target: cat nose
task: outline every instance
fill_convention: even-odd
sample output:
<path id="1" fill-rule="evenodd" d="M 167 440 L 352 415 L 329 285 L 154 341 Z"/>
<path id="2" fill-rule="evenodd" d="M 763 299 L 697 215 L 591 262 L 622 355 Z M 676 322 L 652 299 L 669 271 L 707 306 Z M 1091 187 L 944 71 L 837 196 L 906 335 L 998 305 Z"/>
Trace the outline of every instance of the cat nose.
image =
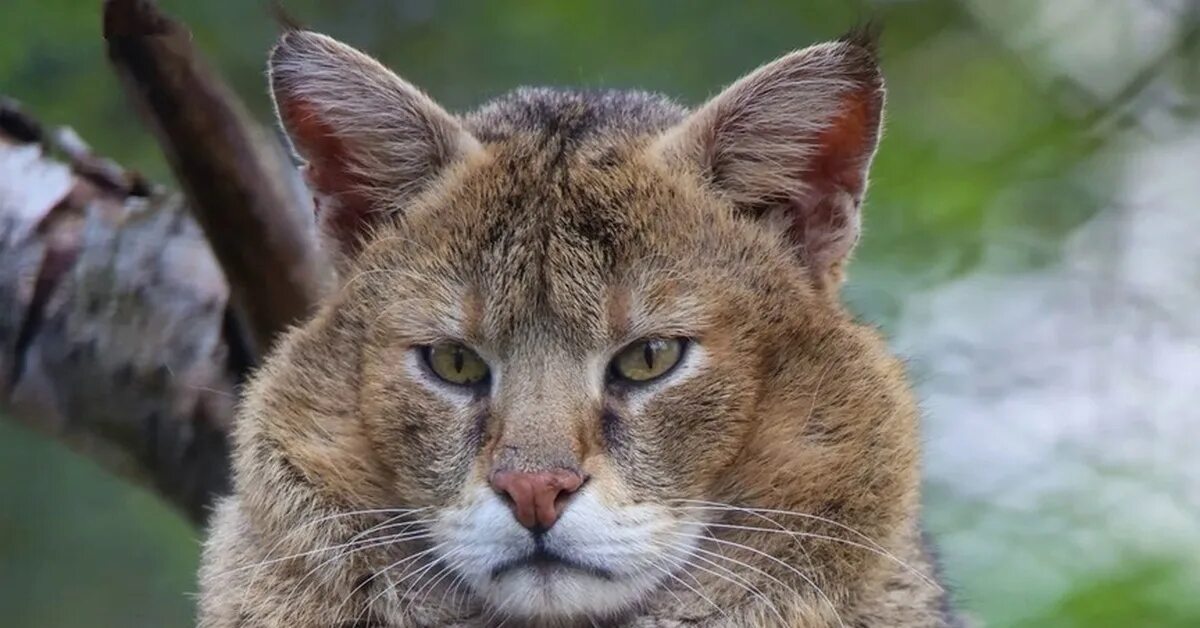
<path id="1" fill-rule="evenodd" d="M 515 517 L 521 525 L 535 532 L 542 532 L 551 528 L 565 509 L 570 496 L 583 485 L 585 478 L 578 472 L 567 469 L 554 469 L 546 471 L 528 472 L 507 470 L 494 472 L 491 476 L 490 483 L 493 489 L 505 498 Z"/>

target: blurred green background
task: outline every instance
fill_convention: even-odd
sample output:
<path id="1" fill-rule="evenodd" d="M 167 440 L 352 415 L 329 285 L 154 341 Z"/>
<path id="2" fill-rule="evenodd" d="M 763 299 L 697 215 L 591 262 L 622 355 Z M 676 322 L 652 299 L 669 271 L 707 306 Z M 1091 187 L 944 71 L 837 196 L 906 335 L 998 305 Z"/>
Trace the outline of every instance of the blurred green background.
<path id="1" fill-rule="evenodd" d="M 520 84 L 647 87 L 693 104 L 758 64 L 798 47 L 837 36 L 868 17 L 884 23 L 883 59 L 890 86 L 887 132 L 874 171 L 865 237 L 846 292 L 859 314 L 893 332 L 904 313 L 905 296 L 971 275 L 983 265 L 1006 273 L 1036 272 L 1059 260 L 1063 239 L 1114 202 L 1120 165 L 1132 142 L 1154 143 L 1153 130 L 1138 133 L 1147 112 L 1195 121 L 1198 77 L 1197 14 L 1192 0 L 1125 1 L 937 0 L 706 2 L 475 2 L 427 0 L 293 0 L 283 3 L 301 22 L 369 51 L 452 109 L 464 109 Z M 8 423 L 0 422 L 0 624 L 8 626 L 182 626 L 190 624 L 199 534 L 148 494 L 106 476 L 91 464 Z M 171 179 L 155 144 L 121 95 L 105 60 L 100 33 L 100 0 L 5 0 L 0 6 L 0 92 L 19 100 L 47 124 L 70 124 L 98 151 L 165 184 Z M 965 607 L 993 626 L 1200 627 L 1200 597 L 1193 556 L 1132 555 L 1101 572 L 1072 569 L 1073 557 L 1058 555 L 1053 587 L 1045 590 L 1047 565 L 989 562 L 958 542 L 947 548 L 947 566 Z M 270 119 L 262 63 L 276 31 L 265 2 L 241 0 L 162 0 L 161 5 L 192 27 L 197 41 L 264 122 Z M 1027 523 L 930 477 L 928 502 L 935 536 L 961 531 L 968 517 L 1005 521 L 1010 531 Z M 1034 553 L 1060 548 L 1055 536 L 1006 534 L 995 544 L 1018 542 Z M 1165 80 L 1174 98 L 1146 100 Z"/>

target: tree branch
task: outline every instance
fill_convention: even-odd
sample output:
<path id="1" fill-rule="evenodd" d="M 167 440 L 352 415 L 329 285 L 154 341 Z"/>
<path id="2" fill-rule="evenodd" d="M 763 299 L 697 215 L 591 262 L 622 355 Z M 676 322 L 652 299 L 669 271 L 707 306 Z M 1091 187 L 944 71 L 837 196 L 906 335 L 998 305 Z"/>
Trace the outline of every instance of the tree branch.
<path id="1" fill-rule="evenodd" d="M 105 0 L 104 30 L 109 56 L 127 92 L 152 127 L 232 287 L 235 305 L 247 321 L 258 354 L 268 349 L 275 334 L 304 317 L 320 295 L 329 268 L 317 254 L 310 221 L 301 213 L 308 203 L 299 186 L 288 185 L 288 173 L 295 171 L 250 120 L 239 100 L 209 68 L 192 43 L 189 31 L 161 13 L 150 0 Z"/>
<path id="2" fill-rule="evenodd" d="M 0 413 L 68 445 L 124 476 L 153 487 L 195 522 L 202 523 L 212 498 L 229 487 L 227 434 L 232 416 L 235 386 L 248 368 L 238 326 L 227 313 L 228 287 L 211 251 L 179 196 L 153 189 L 139 177 L 96 157 L 69 129 L 48 135 L 9 101 L 0 103 L 0 378 Z"/>
<path id="3" fill-rule="evenodd" d="M 130 96 L 150 124 L 189 200 L 155 189 L 139 177 L 97 157 L 68 129 L 49 135 L 11 102 L 0 103 L 0 377 L 0 412 L 69 445 L 118 473 L 152 486 L 197 523 L 203 523 L 211 500 L 229 487 L 229 437 L 237 385 L 280 331 L 304 317 L 319 297 L 330 271 L 316 251 L 310 197 L 283 153 L 250 120 L 240 102 L 204 63 L 184 28 L 161 14 L 149 0 L 106 0 L 104 25 L 109 55 Z"/>

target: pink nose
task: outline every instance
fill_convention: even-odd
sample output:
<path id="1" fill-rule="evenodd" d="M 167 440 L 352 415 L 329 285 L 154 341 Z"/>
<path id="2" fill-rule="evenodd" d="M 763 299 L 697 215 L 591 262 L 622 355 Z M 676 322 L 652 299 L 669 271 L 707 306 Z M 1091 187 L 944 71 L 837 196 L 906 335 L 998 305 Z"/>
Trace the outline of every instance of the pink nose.
<path id="1" fill-rule="evenodd" d="M 583 485 L 584 479 L 579 473 L 565 469 L 556 469 L 548 471 L 531 472 L 509 471 L 498 471 L 493 473 L 490 479 L 491 486 L 500 494 L 507 497 L 509 505 L 518 521 L 527 529 L 544 531 L 551 528 L 565 509 L 568 498 Z"/>

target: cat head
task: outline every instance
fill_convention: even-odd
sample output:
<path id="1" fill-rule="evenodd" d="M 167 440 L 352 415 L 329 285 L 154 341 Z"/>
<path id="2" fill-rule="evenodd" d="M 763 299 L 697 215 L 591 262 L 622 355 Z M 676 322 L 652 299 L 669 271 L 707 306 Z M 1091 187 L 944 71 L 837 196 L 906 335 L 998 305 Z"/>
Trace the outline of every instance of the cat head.
<path id="1" fill-rule="evenodd" d="M 856 242 L 869 165 L 879 137 L 885 91 L 871 43 L 850 38 L 801 50 L 759 68 L 693 111 L 645 93 L 518 90 L 463 116 L 453 115 L 374 60 L 321 34 L 291 31 L 270 58 L 271 83 L 279 118 L 304 163 L 328 245 L 335 250 L 341 280 L 314 319 L 293 334 L 267 363 L 249 397 L 241 444 L 240 491 L 267 477 L 303 485 L 326 510 L 417 509 L 423 535 L 395 552 L 428 552 L 396 573 L 439 560 L 483 607 L 531 619 L 609 616 L 642 605 L 695 569 L 706 538 L 729 536 L 710 525 L 733 505 L 811 512 L 881 535 L 911 507 L 916 465 L 911 405 L 899 370 L 873 333 L 852 323 L 837 300 L 843 265 Z M 862 553 L 839 558 L 830 570 L 875 560 Z M 253 452 L 270 442 L 272 471 Z M 263 491 L 249 502 L 267 504 L 282 493 Z"/>

